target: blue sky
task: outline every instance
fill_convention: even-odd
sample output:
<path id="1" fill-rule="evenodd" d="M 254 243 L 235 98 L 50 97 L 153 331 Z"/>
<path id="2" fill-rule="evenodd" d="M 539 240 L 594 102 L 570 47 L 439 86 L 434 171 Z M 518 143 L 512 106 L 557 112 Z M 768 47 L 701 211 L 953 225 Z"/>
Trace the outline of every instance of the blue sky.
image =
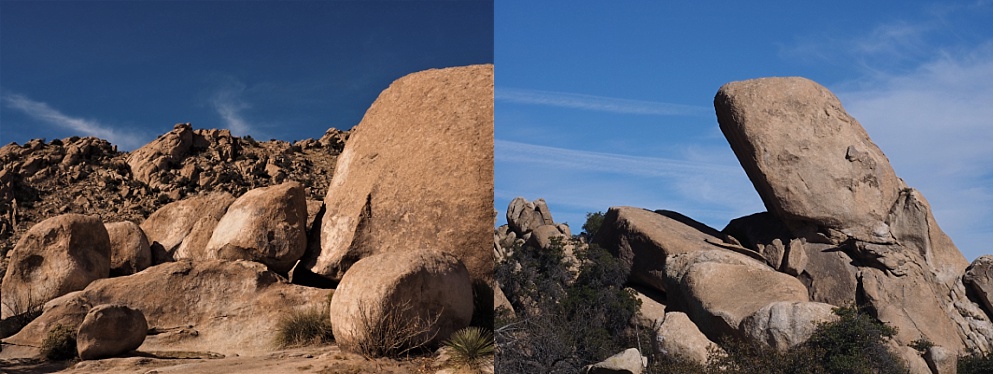
<path id="1" fill-rule="evenodd" d="M 889 158 L 898 175 L 927 196 L 941 226 L 970 260 L 993 249 L 993 106 L 993 1 L 879 3 L 848 1 L 816 2 L 719 2 L 496 1 L 495 10 L 496 106 L 496 205 L 503 211 L 514 196 L 545 197 L 557 222 L 568 222 L 578 233 L 586 213 L 620 205 L 676 210 L 719 229 L 731 219 L 765 209 L 719 130 L 712 104 L 717 89 L 726 82 L 768 76 L 804 76 L 823 84 L 839 96 L 849 113 L 856 117 Z"/>
<path id="2" fill-rule="evenodd" d="M 191 122 L 195 128 L 227 128 L 237 135 L 249 134 L 258 139 L 294 140 L 320 137 L 330 127 L 346 129 L 356 125 L 379 93 L 398 77 L 421 70 L 493 62 L 493 1 L 50 1 L 0 1 L 0 6 L 0 143 L 23 142 L 33 138 L 59 138 L 75 135 L 94 135 L 110 140 L 124 150 L 131 150 L 172 129 L 174 123 Z"/>

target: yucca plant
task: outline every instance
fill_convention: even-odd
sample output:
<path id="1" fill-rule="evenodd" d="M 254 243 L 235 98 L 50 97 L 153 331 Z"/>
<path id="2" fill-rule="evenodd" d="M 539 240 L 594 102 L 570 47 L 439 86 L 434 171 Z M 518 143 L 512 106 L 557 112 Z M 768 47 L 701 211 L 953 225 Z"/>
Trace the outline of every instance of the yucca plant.
<path id="1" fill-rule="evenodd" d="M 494 341 L 492 332 L 479 327 L 468 327 L 457 331 L 451 335 L 444 345 L 451 349 L 453 362 L 459 365 L 463 365 L 472 368 L 479 366 L 492 360 L 495 349 Z"/>

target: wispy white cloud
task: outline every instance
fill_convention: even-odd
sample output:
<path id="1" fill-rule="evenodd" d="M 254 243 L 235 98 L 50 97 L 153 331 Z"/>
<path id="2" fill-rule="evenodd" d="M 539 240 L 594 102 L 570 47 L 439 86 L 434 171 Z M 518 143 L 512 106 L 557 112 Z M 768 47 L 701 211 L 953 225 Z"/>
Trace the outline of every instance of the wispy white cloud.
<path id="1" fill-rule="evenodd" d="M 13 93 L 3 93 L 2 98 L 3 104 L 10 108 L 17 110 L 34 119 L 72 131 L 82 136 L 93 136 L 104 139 L 126 150 L 135 148 L 144 144 L 144 139 L 132 131 L 122 131 L 94 120 L 69 116 L 43 102 L 33 100 L 24 95 Z"/>
<path id="2" fill-rule="evenodd" d="M 237 136 L 250 135 L 255 129 L 244 116 L 243 112 L 252 107 L 242 99 L 246 88 L 245 84 L 233 79 L 229 79 L 218 89 L 214 93 L 210 98 L 210 104 L 221 118 L 224 123 L 224 127 L 230 130 L 232 134 Z"/>
<path id="3" fill-rule="evenodd" d="M 667 209 L 679 211 L 720 229 L 732 218 L 764 210 L 761 202 L 741 168 L 733 160 L 731 164 L 695 161 L 691 159 L 671 159 L 585 151 L 535 145 L 497 139 L 495 146 L 497 181 L 496 197 L 499 209 L 506 208 L 500 205 L 520 194 L 530 199 L 544 196 L 556 215 L 556 220 L 582 224 L 584 212 L 603 211 L 611 206 L 628 205 L 656 209 Z"/>
<path id="4" fill-rule="evenodd" d="M 514 88 L 497 87 L 495 91 L 495 100 L 521 104 L 552 106 L 594 111 L 601 111 L 626 114 L 658 115 L 667 116 L 695 116 L 708 115 L 711 109 L 705 107 L 661 102 L 625 99 L 590 95 Z"/>
<path id="5" fill-rule="evenodd" d="M 857 118 L 889 157 L 896 171 L 908 184 L 921 190 L 930 201 L 940 224 L 969 258 L 993 251 L 988 245 L 993 239 L 993 135 L 993 55 L 993 41 L 968 53 L 955 55 L 947 54 L 925 63 L 911 73 L 878 75 L 869 78 L 852 88 L 837 91 L 850 114 Z"/>

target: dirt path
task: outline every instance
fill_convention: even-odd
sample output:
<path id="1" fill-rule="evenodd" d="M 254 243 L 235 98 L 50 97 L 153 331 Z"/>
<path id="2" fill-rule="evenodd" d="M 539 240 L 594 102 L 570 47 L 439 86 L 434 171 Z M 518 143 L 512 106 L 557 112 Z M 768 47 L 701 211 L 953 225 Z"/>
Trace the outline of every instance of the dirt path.
<path id="1" fill-rule="evenodd" d="M 298 348 L 278 351 L 261 356 L 238 356 L 218 358 L 212 358 L 208 355 L 189 352 L 138 352 L 133 357 L 118 358 L 70 363 L 56 363 L 25 360 L 13 361 L 0 361 L 0 372 L 14 374 L 47 373 L 55 372 L 81 374 L 114 373 L 238 373 L 257 374 L 284 373 L 356 374 L 361 373 L 434 373 L 444 370 L 448 366 L 440 362 L 433 356 L 425 356 L 402 360 L 380 359 L 367 359 L 359 355 L 341 352 L 338 347 L 332 346 Z"/>

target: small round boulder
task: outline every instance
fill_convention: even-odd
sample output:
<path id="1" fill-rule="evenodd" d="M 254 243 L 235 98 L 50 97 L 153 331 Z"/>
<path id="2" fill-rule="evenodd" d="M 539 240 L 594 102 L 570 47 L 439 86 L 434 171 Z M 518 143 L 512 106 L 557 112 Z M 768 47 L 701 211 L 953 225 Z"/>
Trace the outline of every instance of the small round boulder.
<path id="1" fill-rule="evenodd" d="M 380 352 L 376 349 L 369 350 L 362 348 L 375 347 L 381 344 L 378 337 L 389 336 L 394 329 L 403 328 L 411 338 L 398 349 L 403 350 L 419 344 L 429 346 L 448 338 L 455 331 L 469 325 L 473 311 L 473 300 L 471 282 L 467 268 L 458 258 L 448 253 L 428 251 L 412 251 L 377 254 L 363 259 L 355 263 L 344 275 L 336 290 L 330 306 L 330 316 L 336 341 L 343 350 L 359 353 L 387 355 L 391 352 Z"/>
<path id="2" fill-rule="evenodd" d="M 88 312 L 79 328 L 77 336 L 77 351 L 80 358 L 84 360 L 92 360 L 113 357 L 135 350 L 143 343 L 147 333 L 148 327 L 145 316 L 141 311 L 121 305 L 102 304 L 94 307 Z"/>

